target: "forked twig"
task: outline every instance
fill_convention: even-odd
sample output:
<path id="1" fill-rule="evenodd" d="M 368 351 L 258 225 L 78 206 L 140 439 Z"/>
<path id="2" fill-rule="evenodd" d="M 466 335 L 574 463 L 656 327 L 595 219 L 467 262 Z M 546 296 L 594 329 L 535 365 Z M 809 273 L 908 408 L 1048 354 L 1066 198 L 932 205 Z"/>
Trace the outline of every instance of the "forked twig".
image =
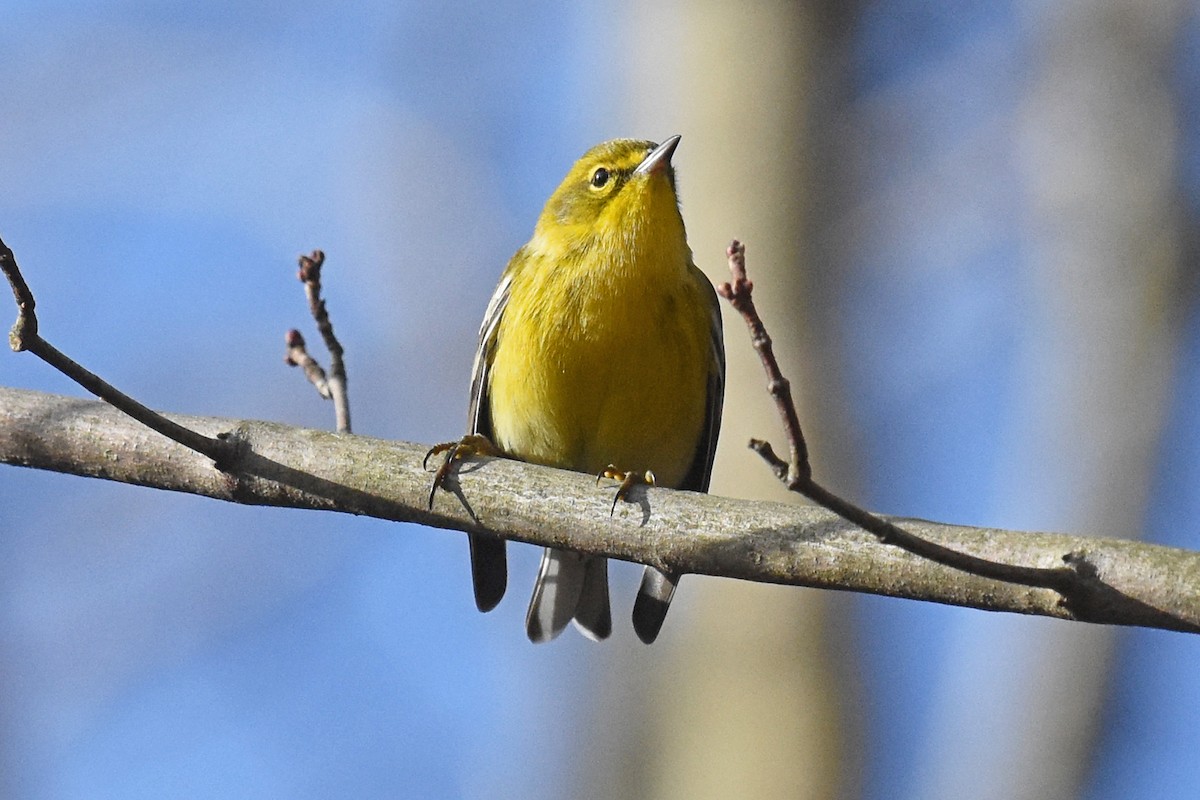
<path id="1" fill-rule="evenodd" d="M 744 245 L 735 239 L 726 250 L 732 281 L 718 285 L 717 290 L 744 319 L 768 377 L 768 391 L 776 402 L 789 443 L 791 459 L 786 461 L 777 455 L 769 442 L 753 438 L 748 445 L 763 458 L 788 489 L 798 493 L 876 536 L 880 542 L 896 546 L 920 557 L 979 576 L 1021 585 L 1052 589 L 1069 598 L 1091 574 L 1082 553 L 1063 554 L 1064 566 L 1049 568 L 1025 567 L 981 558 L 950 549 L 913 535 L 891 522 L 860 508 L 816 483 L 813 479 L 806 446 L 788 381 L 782 374 L 769 336 L 752 300 L 753 283 L 747 278 Z"/>
<path id="2" fill-rule="evenodd" d="M 134 419 L 161 434 L 212 459 L 219 469 L 233 454 L 233 443 L 222 439 L 208 437 L 175 423 L 120 391 L 55 348 L 40 335 L 35 310 L 36 303 L 33 295 L 21 273 L 12 250 L 0 239 L 0 269 L 10 283 L 18 309 L 18 317 L 9 335 L 10 347 L 17 352 L 28 351 L 76 382 L 93 395 L 107 402 Z"/>
<path id="3" fill-rule="evenodd" d="M 310 311 L 330 355 L 330 367 L 328 376 L 316 360 L 307 352 L 304 339 L 295 329 L 289 331 L 286 337 L 288 349 L 284 359 L 290 365 L 303 367 L 306 376 L 321 396 L 334 402 L 337 432 L 351 433 L 351 426 L 346 373 L 343 348 L 335 334 L 321 290 L 321 271 L 325 257 L 322 250 L 314 250 L 309 256 L 300 256 L 298 278 L 304 285 Z"/>
<path id="4" fill-rule="evenodd" d="M 288 365 L 301 367 L 304 371 L 306 377 L 324 399 L 333 399 L 326 373 L 319 363 L 307 352 L 306 343 L 301 333 L 295 329 L 290 329 L 285 336 L 285 341 L 287 348 L 284 359 Z"/>

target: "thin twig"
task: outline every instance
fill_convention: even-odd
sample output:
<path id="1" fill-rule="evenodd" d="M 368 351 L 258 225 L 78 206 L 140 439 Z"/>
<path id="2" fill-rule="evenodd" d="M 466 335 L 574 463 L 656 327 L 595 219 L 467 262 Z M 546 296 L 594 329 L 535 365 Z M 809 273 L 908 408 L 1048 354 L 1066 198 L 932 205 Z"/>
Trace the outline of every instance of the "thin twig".
<path id="1" fill-rule="evenodd" d="M 748 445 L 763 458 L 789 490 L 796 492 L 875 535 L 881 543 L 893 545 L 923 558 L 979 576 L 1025 586 L 1053 589 L 1068 598 L 1079 590 L 1083 581 L 1092 576 L 1083 555 L 1073 552 L 1062 555 L 1064 566 L 1049 568 L 1026 567 L 981 558 L 945 547 L 918 537 L 838 496 L 814 481 L 798 416 L 790 391 L 790 383 L 783 375 L 774 354 L 770 338 L 752 300 L 753 285 L 746 275 L 744 245 L 735 239 L 726 250 L 732 281 L 718 286 L 717 290 L 744 319 L 768 377 L 768 389 L 778 408 L 790 446 L 791 459 L 786 461 L 778 456 L 768 442 L 753 438 Z"/>
<path id="2" fill-rule="evenodd" d="M 336 336 L 324 300 L 321 295 L 321 271 L 325 257 L 321 250 L 314 250 L 309 256 L 300 256 L 298 278 L 304 284 L 310 311 L 330 355 L 330 366 L 327 382 L 327 392 L 321 392 L 323 396 L 333 400 L 335 408 L 336 428 L 337 432 L 350 433 L 351 429 L 347 374 L 344 362 L 344 350 Z M 314 382 L 320 392 L 321 387 Z M 310 382 L 313 375 L 309 374 Z"/>
<path id="3" fill-rule="evenodd" d="M 0 266 L 12 289 L 18 310 L 18 318 L 10 333 L 10 345 L 15 352 L 29 351 L 80 385 L 89 392 L 146 426 L 179 443 L 210 458 L 221 468 L 231 454 L 231 444 L 222 439 L 207 437 L 171 421 L 120 391 L 61 352 L 40 336 L 35 311 L 36 301 L 21 272 L 11 249 L 0 239 Z"/>
<path id="4" fill-rule="evenodd" d="M 768 391 L 773 398 L 782 419 L 791 449 L 791 458 L 782 478 L 791 490 L 797 481 L 809 479 L 811 474 L 807 448 L 790 388 L 790 381 L 783 376 L 773 351 L 773 343 L 754 305 L 752 296 L 753 284 L 748 278 L 745 267 L 745 246 L 739 241 L 733 240 L 727 249 L 728 264 L 733 280 L 719 285 L 717 290 L 744 319 L 750 331 L 752 344 L 759 355 L 768 379 Z"/>
<path id="5" fill-rule="evenodd" d="M 287 349 L 284 359 L 288 365 L 302 367 L 307 378 L 324 399 L 333 399 L 325 371 L 315 359 L 307 352 L 305 339 L 297 329 L 290 329 L 285 336 Z"/>

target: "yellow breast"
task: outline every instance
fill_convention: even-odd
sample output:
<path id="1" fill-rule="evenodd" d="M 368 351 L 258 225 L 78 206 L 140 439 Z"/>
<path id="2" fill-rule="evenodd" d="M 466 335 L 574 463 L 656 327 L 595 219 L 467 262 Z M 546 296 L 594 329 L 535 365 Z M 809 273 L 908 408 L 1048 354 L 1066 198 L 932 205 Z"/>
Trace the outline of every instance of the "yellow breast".
<path id="1" fill-rule="evenodd" d="M 499 324 L 489 387 L 491 417 L 496 444 L 516 458 L 595 474 L 610 464 L 627 471 L 653 470 L 660 485 L 679 486 L 693 461 L 704 421 L 711 342 L 709 308 L 702 281 L 706 280 L 691 263 L 681 227 L 646 236 L 627 231 L 621 237 L 596 237 L 573 250 L 534 240 L 514 259 L 508 304 Z"/>

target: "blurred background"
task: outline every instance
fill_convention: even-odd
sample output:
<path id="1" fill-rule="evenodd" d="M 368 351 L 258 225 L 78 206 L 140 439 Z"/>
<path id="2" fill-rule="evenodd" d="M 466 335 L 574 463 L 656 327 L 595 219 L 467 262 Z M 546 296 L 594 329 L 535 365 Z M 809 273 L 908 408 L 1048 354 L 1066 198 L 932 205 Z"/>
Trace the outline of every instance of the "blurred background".
<path id="1" fill-rule="evenodd" d="M 46 337 L 143 402 L 168 410 L 332 427 L 332 410 L 282 361 L 284 332 L 295 325 L 317 342 L 294 271 L 298 253 L 326 250 L 325 293 L 347 355 L 356 433 L 430 443 L 462 434 L 476 327 L 499 273 L 574 158 L 603 138 L 684 136 L 675 160 L 696 263 L 721 281 L 727 240 L 744 239 L 760 305 L 797 392 L 818 478 L 877 511 L 976 525 L 1134 537 L 1195 549 L 1200 508 L 1200 329 L 1195 274 L 1200 172 L 1200 14 L 1187 2 L 808 2 L 363 3 L 107 2 L 2 0 L 0 25 L 0 228 L 36 294 Z M 1200 793 L 1200 638 L 1173 633 L 1110 629 L 886 599 L 688 577 L 657 645 L 641 646 L 627 625 L 638 569 L 613 565 L 616 634 L 600 647 L 569 631 L 549 646 L 529 645 L 521 626 L 538 551 L 513 545 L 509 597 L 490 615 L 475 612 L 461 534 L 331 515 L 254 508 L 0 466 L 0 796 L 16 798 L 315 797 L 1191 798 Z M 780 433 L 741 321 L 726 315 L 729 391 L 713 492 L 751 498 L 785 497 L 743 442 Z M 0 384 L 77 395 L 80 390 L 30 356 L 0 352 Z"/>

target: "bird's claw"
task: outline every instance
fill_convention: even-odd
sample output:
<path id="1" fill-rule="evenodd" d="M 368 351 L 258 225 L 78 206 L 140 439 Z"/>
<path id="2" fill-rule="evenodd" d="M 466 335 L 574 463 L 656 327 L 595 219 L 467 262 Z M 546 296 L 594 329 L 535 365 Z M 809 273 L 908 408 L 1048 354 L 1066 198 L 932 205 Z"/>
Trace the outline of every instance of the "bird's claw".
<path id="1" fill-rule="evenodd" d="M 614 465 L 610 464 L 597 475 L 597 485 L 602 478 L 607 478 L 619 481 L 620 483 L 614 496 L 610 510 L 610 517 L 614 515 L 616 504 L 627 496 L 631 489 L 636 485 L 655 486 L 655 477 L 652 471 L 648 470 L 640 475 L 632 471 L 628 472 L 617 469 Z"/>
<path id="2" fill-rule="evenodd" d="M 487 437 L 480 434 L 468 434 L 458 441 L 440 443 L 430 448 L 423 460 L 423 469 L 428 469 L 428 461 L 434 456 L 446 453 L 446 457 L 435 472 L 431 485 L 426 506 L 431 510 L 437 489 L 442 486 L 456 463 L 471 456 L 502 456 L 503 454 Z"/>

